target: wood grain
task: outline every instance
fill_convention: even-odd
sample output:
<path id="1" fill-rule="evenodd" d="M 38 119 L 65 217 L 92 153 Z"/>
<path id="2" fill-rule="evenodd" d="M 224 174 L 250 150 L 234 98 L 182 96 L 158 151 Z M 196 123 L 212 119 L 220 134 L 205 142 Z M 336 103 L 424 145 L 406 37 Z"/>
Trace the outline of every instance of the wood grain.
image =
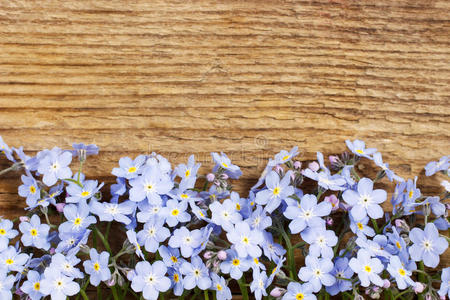
<path id="1" fill-rule="evenodd" d="M 316 150 L 328 154 L 345 151 L 344 139 L 360 138 L 383 153 L 383 157 L 400 175 L 410 178 L 421 172 L 420 185 L 427 193 L 441 192 L 437 178 L 424 178 L 422 168 L 429 161 L 450 153 L 450 2 L 443 0 L 355 1 L 345 0 L 297 1 L 102 1 L 35 1 L 13 0 L 0 2 L 0 135 L 12 146 L 22 146 L 31 153 L 57 145 L 66 149 L 74 142 L 97 143 L 102 153 L 92 160 L 87 169 L 88 176 L 111 182 L 110 172 L 121 156 L 156 151 L 168 156 L 174 163 L 181 163 L 192 152 L 204 163 L 203 173 L 211 166 L 209 151 L 225 151 L 244 170 L 243 181 L 235 187 L 242 195 L 256 181 L 267 159 L 280 150 L 299 145 L 302 161 L 314 159 Z M 16 195 L 18 174 L 9 174 L 0 181 L 0 214 L 10 216 L 20 215 L 25 202 Z M 6 161 L 2 160 L 0 167 L 6 167 Z"/>

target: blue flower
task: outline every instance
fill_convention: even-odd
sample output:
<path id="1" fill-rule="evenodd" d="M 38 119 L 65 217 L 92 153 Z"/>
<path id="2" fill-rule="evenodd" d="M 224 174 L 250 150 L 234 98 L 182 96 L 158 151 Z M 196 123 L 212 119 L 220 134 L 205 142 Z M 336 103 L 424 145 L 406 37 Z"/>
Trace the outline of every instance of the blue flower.
<path id="1" fill-rule="evenodd" d="M 180 248 L 182 256 L 188 258 L 192 256 L 193 250 L 201 245 L 202 241 L 202 232 L 197 229 L 190 231 L 185 227 L 182 227 L 175 230 L 169 240 L 168 245 L 173 248 Z"/>
<path id="2" fill-rule="evenodd" d="M 18 252 L 13 246 L 9 246 L 5 251 L 0 252 L 0 271 L 2 268 L 8 272 L 11 271 L 22 272 L 24 268 L 25 263 L 28 261 L 29 257 L 27 254 Z"/>
<path id="3" fill-rule="evenodd" d="M 344 257 L 345 258 L 338 258 L 336 259 L 333 271 L 330 274 L 336 277 L 336 282 L 331 286 L 326 286 L 326 290 L 330 295 L 334 296 L 341 292 L 347 291 L 352 289 L 352 285 L 351 281 L 344 279 L 351 279 L 354 273 L 348 264 L 348 258 Z"/>
<path id="4" fill-rule="evenodd" d="M 216 296 L 217 300 L 228 300 L 232 299 L 232 296 L 231 291 L 227 285 L 226 281 L 223 277 L 219 277 L 216 273 L 212 272 L 210 274 L 212 281 L 212 285 L 211 289 L 215 290 L 216 292 Z"/>
<path id="5" fill-rule="evenodd" d="M 197 286 L 202 290 L 205 290 L 211 287 L 212 283 L 209 277 L 209 273 L 207 268 L 202 261 L 198 256 L 193 256 L 191 259 L 191 263 L 185 262 L 182 265 L 180 270 L 184 276 L 184 285 L 185 289 L 190 290 Z"/>
<path id="6" fill-rule="evenodd" d="M 367 178 L 362 178 L 358 183 L 357 187 L 357 191 L 351 190 L 349 189 L 344 192 L 342 196 L 347 203 L 352 206 L 351 210 L 351 214 L 354 220 L 358 221 L 364 219 L 368 214 L 372 219 L 377 219 L 383 217 L 383 210 L 379 204 L 383 203 L 386 199 L 387 195 L 386 191 L 379 189 L 373 190 L 373 181 Z"/>
<path id="7" fill-rule="evenodd" d="M 369 252 L 364 249 L 360 249 L 357 254 L 357 258 L 354 257 L 350 259 L 349 265 L 354 272 L 357 273 L 363 287 L 368 287 L 372 281 L 372 283 L 378 286 L 383 286 L 383 281 L 378 274 L 382 272 L 384 268 L 381 262 L 378 258 L 372 258 Z"/>
<path id="8" fill-rule="evenodd" d="M 425 167 L 425 175 L 427 176 L 431 176 L 437 172 L 440 171 L 446 170 L 450 168 L 450 160 L 449 156 L 442 156 L 438 162 L 434 161 L 429 162 Z"/>
<path id="9" fill-rule="evenodd" d="M 396 279 L 398 289 L 402 290 L 407 288 L 409 286 L 413 286 L 416 284 L 415 283 L 410 277 L 412 274 L 402 263 L 399 257 L 397 256 L 391 256 L 390 261 L 386 269 L 390 274 L 390 275 Z"/>
<path id="10" fill-rule="evenodd" d="M 444 237 L 440 237 L 438 231 L 436 227 L 433 223 L 427 223 L 424 230 L 418 228 L 414 228 L 410 231 L 409 236 L 410 240 L 414 243 L 409 249 L 409 253 L 414 261 L 419 261 L 423 260 L 424 264 L 429 267 L 434 268 L 439 264 L 439 255 L 445 252 L 448 247 L 448 243 Z"/>
<path id="11" fill-rule="evenodd" d="M 164 276 L 167 272 L 167 268 L 162 261 L 156 261 L 152 264 L 146 261 L 142 261 L 137 263 L 135 268 L 136 272 L 136 276 L 132 280 L 131 288 L 136 292 L 143 292 L 144 299 L 149 300 L 157 300 L 160 292 L 165 292 L 169 289 L 171 285 L 171 281 L 168 277 Z"/>
<path id="12" fill-rule="evenodd" d="M 356 244 L 361 248 L 366 250 L 372 256 L 376 256 L 380 258 L 386 258 L 390 257 L 390 255 L 385 249 L 384 251 L 384 246 L 380 245 L 380 240 L 382 240 L 382 242 L 387 242 L 385 236 L 378 235 L 372 240 L 368 240 L 365 236 L 361 236 L 356 239 Z"/>
<path id="13" fill-rule="evenodd" d="M 83 187 L 81 187 L 77 184 L 73 183 L 71 183 L 67 186 L 66 190 L 70 197 L 66 197 L 66 202 L 69 203 L 77 203 L 81 201 L 85 201 L 90 199 L 94 197 L 95 199 L 95 194 L 99 192 L 99 191 L 103 185 L 103 183 L 102 182 L 99 186 L 97 180 L 88 180 L 83 182 Z"/>
<path id="14" fill-rule="evenodd" d="M 258 245 L 262 244 L 263 240 L 263 236 L 261 231 L 255 230 L 250 229 L 248 223 L 241 221 L 236 224 L 231 231 L 228 232 L 227 235 L 228 240 L 234 245 L 237 252 L 240 257 L 246 257 L 250 255 L 252 257 L 261 257 L 262 251 Z"/>
<path id="15" fill-rule="evenodd" d="M 96 218 L 90 214 L 90 209 L 86 202 L 82 201 L 78 205 L 70 204 L 65 206 L 63 210 L 64 215 L 67 221 L 63 223 L 59 226 L 59 232 L 81 232 L 85 230 L 89 225 L 96 223 Z"/>
<path id="16" fill-rule="evenodd" d="M 272 225 L 272 217 L 268 216 L 266 211 L 265 210 L 264 211 L 262 206 L 258 205 L 254 211 L 251 214 L 245 221 L 246 222 L 250 225 L 252 229 L 260 230 L 261 231 L 267 228 Z"/>
<path id="17" fill-rule="evenodd" d="M 323 225 L 318 227 L 310 227 L 303 231 L 301 234 L 302 239 L 310 245 L 309 250 L 310 255 L 313 255 L 317 257 L 320 255 L 325 258 L 333 258 L 334 255 L 332 247 L 336 245 L 338 240 L 337 235 L 331 230 L 327 230 Z"/>
<path id="18" fill-rule="evenodd" d="M 35 179 L 31 176 L 21 175 L 21 179 L 23 183 L 18 189 L 18 193 L 21 197 L 25 197 L 26 198 L 26 202 L 28 206 L 33 207 L 36 205 L 38 199 L 40 199 L 40 189 Z"/>
<path id="19" fill-rule="evenodd" d="M 44 272 L 44 277 L 41 282 L 41 293 L 46 296 L 50 295 L 52 300 L 65 300 L 68 296 L 72 296 L 80 292 L 80 288 L 79 284 L 73 281 L 73 278 L 63 275 L 59 270 L 47 267 Z"/>
<path id="20" fill-rule="evenodd" d="M 323 226 L 326 222 L 320 217 L 329 215 L 332 209 L 332 205 L 328 202 L 322 202 L 317 205 L 317 199 L 315 195 L 309 194 L 305 194 L 301 199 L 300 203 L 297 203 L 297 205 L 289 205 L 283 213 L 285 217 L 292 220 L 289 225 L 290 233 L 298 233 L 304 230 L 307 226 L 314 227 Z"/>
<path id="21" fill-rule="evenodd" d="M 145 257 L 142 251 L 141 246 L 138 241 L 137 239 L 137 235 L 135 231 L 130 229 L 126 233 L 128 241 L 134 246 L 136 255 L 142 259 L 145 259 Z"/>
<path id="22" fill-rule="evenodd" d="M 72 154 L 67 151 L 63 151 L 55 146 L 52 150 L 48 151 L 44 157 L 39 161 L 38 172 L 43 175 L 43 183 L 48 186 L 52 186 L 56 183 L 58 179 L 66 179 L 72 177 L 72 172 L 69 166 L 71 162 L 72 158 Z"/>
<path id="23" fill-rule="evenodd" d="M 313 293 L 313 289 L 311 284 L 307 283 L 301 284 L 297 282 L 290 282 L 287 287 L 287 291 L 285 295 L 283 296 L 282 300 L 300 300 L 298 299 L 307 300 L 315 300 L 317 299 L 315 295 Z"/>
<path id="24" fill-rule="evenodd" d="M 136 205 L 133 201 L 127 201 L 120 203 L 111 203 L 94 201 L 91 205 L 91 212 L 95 214 L 99 217 L 100 221 L 105 221 L 109 222 L 114 221 L 125 224 L 126 225 L 130 224 L 131 220 L 127 215 L 131 215 L 135 211 Z"/>
<path id="25" fill-rule="evenodd" d="M 12 275 L 7 276 L 7 272 L 1 272 L 0 270 L 0 298 L 3 300 L 10 300 L 12 299 L 12 295 L 11 291 L 13 287 L 15 281 L 15 277 Z"/>
<path id="26" fill-rule="evenodd" d="M 274 163 L 277 164 L 281 164 L 286 163 L 286 162 L 291 160 L 294 157 L 299 154 L 297 145 L 296 147 L 295 145 L 289 152 L 285 150 L 281 150 L 280 152 L 275 155 L 274 159 Z"/>
<path id="27" fill-rule="evenodd" d="M 214 172 L 218 171 L 219 169 L 223 169 L 228 176 L 233 179 L 238 179 L 242 174 L 242 172 L 239 167 L 231 163 L 231 161 L 227 156 L 227 155 L 223 153 L 219 154 L 214 152 L 212 153 L 211 153 L 213 160 L 214 161 L 216 165 L 213 169 Z"/>
<path id="28" fill-rule="evenodd" d="M 375 233 L 374 229 L 367 225 L 370 218 L 366 216 L 366 217 L 358 221 L 355 221 L 351 214 L 349 215 L 350 221 L 350 230 L 358 236 L 367 236 L 372 237 L 376 234 Z"/>
<path id="29" fill-rule="evenodd" d="M 169 267 L 168 270 L 168 274 L 172 284 L 171 287 L 175 296 L 181 296 L 183 293 L 184 289 L 183 278 L 181 273 L 178 268 Z"/>
<path id="30" fill-rule="evenodd" d="M 44 296 L 41 292 L 41 277 L 40 275 L 37 271 L 31 270 L 27 272 L 27 279 L 22 285 L 20 288 L 31 300 L 38 300 L 40 299 Z M 4 279 L 3 281 L 0 277 L 1 282 L 4 283 Z M 4 299 L 2 295 L 0 292 L 0 297 L 1 295 L 3 300 Z"/>
<path id="31" fill-rule="evenodd" d="M 0 252 L 6 249 L 8 249 L 7 248 L 9 244 L 9 240 L 12 239 L 18 235 L 18 231 L 14 229 L 13 228 L 13 224 L 10 220 L 6 219 L 1 219 L 0 217 Z"/>
<path id="32" fill-rule="evenodd" d="M 395 180 L 399 182 L 403 182 L 405 180 L 404 179 L 397 175 L 391 170 L 390 171 L 389 166 L 387 163 L 383 163 L 382 158 L 382 156 L 380 152 L 376 152 L 373 156 L 374 163 L 378 166 L 383 170 L 390 181 L 391 181 Z"/>
<path id="33" fill-rule="evenodd" d="M 275 171 L 271 171 L 265 179 L 265 182 L 267 189 L 260 191 L 256 194 L 255 203 L 262 205 L 266 205 L 265 210 L 270 213 L 274 211 L 280 205 L 282 200 L 294 194 L 294 187 L 290 184 L 291 176 L 291 172 L 287 172 L 284 177 L 280 180 L 279 175 Z"/>
<path id="34" fill-rule="evenodd" d="M 99 149 L 97 145 L 93 144 L 86 145 L 83 143 L 73 143 L 72 146 L 74 150 L 71 151 L 73 157 L 75 157 L 79 156 L 81 160 L 85 160 L 86 156 L 93 155 L 97 155 L 99 151 Z"/>
<path id="35" fill-rule="evenodd" d="M 224 230 L 228 231 L 232 230 L 233 226 L 238 222 L 242 220 L 242 216 L 236 209 L 235 205 L 231 199 L 225 199 L 221 204 L 218 200 L 209 205 L 209 210 L 210 208 L 212 214 L 211 221 L 215 224 L 222 227 Z"/>
<path id="36" fill-rule="evenodd" d="M 231 278 L 232 278 L 237 280 L 241 278 L 243 274 L 243 272 L 245 272 L 250 269 L 251 262 L 249 257 L 245 258 L 243 258 L 239 257 L 239 256 L 235 250 L 229 249 L 230 250 L 226 250 L 227 255 L 227 259 L 221 263 L 220 268 L 222 272 L 226 274 L 230 274 Z"/>
<path id="37" fill-rule="evenodd" d="M 166 240 L 170 235 L 170 230 L 164 227 L 164 219 L 160 218 L 153 218 L 146 222 L 143 229 L 137 233 L 137 238 L 140 244 L 144 245 L 146 250 L 151 253 L 155 253 L 158 249 L 160 243 Z"/>
<path id="38" fill-rule="evenodd" d="M 113 168 L 112 173 L 114 175 L 118 177 L 120 177 L 128 179 L 136 178 L 141 172 L 141 168 L 144 164 L 147 158 L 143 155 L 139 155 L 134 161 L 130 158 L 128 157 L 124 157 L 120 158 L 119 163 L 119 168 Z"/>
<path id="39" fill-rule="evenodd" d="M 11 161 L 15 162 L 15 160 L 12 154 L 12 151 L 10 147 L 6 144 L 1 136 L 0 137 L 0 153 L 1 153 L 5 154 L 6 158 Z"/>
<path id="40" fill-rule="evenodd" d="M 309 282 L 312 286 L 314 292 L 317 292 L 321 289 L 322 285 L 326 286 L 330 286 L 334 284 L 337 279 L 329 273 L 333 270 L 334 266 L 330 258 L 318 258 L 312 255 L 308 255 L 305 259 L 305 267 L 302 267 L 299 271 L 298 276 L 302 281 Z"/>
<path id="41" fill-rule="evenodd" d="M 86 229 L 79 232 L 61 232 L 59 233 L 59 237 L 61 240 L 58 245 L 55 251 L 58 253 L 62 253 L 72 251 L 70 252 L 75 253 L 79 251 L 80 247 L 80 245 L 86 244 L 91 231 Z"/>
<path id="42" fill-rule="evenodd" d="M 440 202 L 440 198 L 437 196 L 433 197 L 428 197 L 419 205 L 426 206 L 430 206 L 431 210 L 436 217 L 444 216 L 446 214 L 447 210 L 445 204 L 444 204 Z"/>
<path id="43" fill-rule="evenodd" d="M 90 260 L 84 261 L 83 264 L 86 273 L 90 275 L 90 283 L 94 286 L 98 286 L 101 281 L 105 281 L 111 279 L 111 272 L 108 267 L 109 257 L 110 256 L 108 252 L 104 251 L 99 254 L 96 249 L 90 249 Z"/>
<path id="44" fill-rule="evenodd" d="M 262 246 L 264 254 L 267 258 L 273 261 L 275 261 L 285 254 L 287 252 L 286 251 L 280 244 L 274 243 L 272 234 L 266 231 L 263 231 L 263 235 L 264 239 Z"/>
<path id="45" fill-rule="evenodd" d="M 162 208 L 161 214 L 164 218 L 166 223 L 171 227 L 175 226 L 179 223 L 183 223 L 187 222 L 191 220 L 191 218 L 190 214 L 186 212 L 187 206 L 188 206 L 188 202 L 187 201 L 183 201 L 179 202 L 176 200 L 171 199 L 166 202 L 166 207 Z"/>
<path id="46" fill-rule="evenodd" d="M 161 245 L 158 250 L 158 251 L 166 266 L 171 267 L 178 269 L 179 269 L 181 265 L 185 260 L 182 258 L 180 258 L 180 253 L 179 249 L 175 248 L 167 247 L 163 245 Z"/>
<path id="47" fill-rule="evenodd" d="M 49 267 L 53 269 L 58 270 L 63 274 L 69 277 L 74 278 L 82 278 L 85 276 L 84 275 L 79 269 L 75 267 L 80 261 L 81 260 L 75 256 L 77 255 L 73 254 L 64 255 L 60 253 L 55 253 L 51 258 L 51 262 L 49 266 Z"/>
<path id="48" fill-rule="evenodd" d="M 404 240 L 399 234 L 396 228 L 392 226 L 392 233 L 387 233 L 386 235 L 388 238 L 389 243 L 386 248 L 386 249 L 390 254 L 394 255 L 398 255 L 401 259 L 403 263 L 405 263 L 409 260 L 409 256 L 405 241 Z"/>
<path id="49" fill-rule="evenodd" d="M 345 140 L 346 144 L 350 151 L 359 156 L 365 157 L 371 159 L 373 158 L 370 155 L 374 154 L 377 150 L 378 149 L 372 148 L 365 148 L 365 144 L 363 141 L 359 140 L 355 140 L 352 142 L 349 140 Z"/>
<path id="50" fill-rule="evenodd" d="M 241 198 L 238 193 L 233 191 L 230 195 L 230 199 L 233 203 L 235 207 L 235 210 L 240 213 L 243 218 L 248 218 L 252 212 L 252 208 L 249 200 L 245 198 Z"/>
<path id="51" fill-rule="evenodd" d="M 267 275 L 265 271 L 261 271 L 261 272 L 254 270 L 253 273 L 253 280 L 250 285 L 250 289 L 254 296 L 256 300 L 258 300 L 262 299 L 262 296 L 267 296 L 267 293 L 266 289 L 269 284 Z"/>
<path id="52" fill-rule="evenodd" d="M 176 167 L 174 171 L 175 171 L 176 175 L 185 180 L 189 182 L 195 182 L 195 178 L 199 168 L 200 168 L 201 164 L 199 163 L 196 164 L 195 161 L 194 155 L 192 155 L 188 158 L 188 162 L 186 166 L 186 164 L 180 164 Z"/>
<path id="53" fill-rule="evenodd" d="M 173 183 L 170 178 L 167 174 L 163 174 L 157 167 L 153 166 L 154 167 L 147 167 L 144 171 L 142 175 L 130 181 L 130 185 L 133 187 L 130 190 L 130 200 L 135 202 L 139 202 L 147 198 L 150 204 L 156 205 L 160 205 L 162 202 L 161 195 L 169 193 L 173 186 Z"/>
<path id="54" fill-rule="evenodd" d="M 22 233 L 21 240 L 24 246 L 33 246 L 39 249 L 49 250 L 50 244 L 47 239 L 50 228 L 48 224 L 41 224 L 39 216 L 35 214 L 31 217 L 30 222 L 22 222 L 19 224 L 19 228 Z"/>
<path id="55" fill-rule="evenodd" d="M 438 293 L 441 297 L 445 297 L 446 295 L 449 299 L 450 297 L 450 267 L 448 267 L 442 270 L 441 281 L 441 285 L 439 290 Z"/>

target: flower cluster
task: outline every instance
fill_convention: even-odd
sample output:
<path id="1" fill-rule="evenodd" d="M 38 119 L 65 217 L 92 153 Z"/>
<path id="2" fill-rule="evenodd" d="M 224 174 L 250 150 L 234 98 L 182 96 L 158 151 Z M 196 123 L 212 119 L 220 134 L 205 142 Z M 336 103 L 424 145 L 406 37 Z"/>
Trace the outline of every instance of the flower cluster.
<path id="1" fill-rule="evenodd" d="M 87 298 L 89 293 L 97 291 L 97 299 L 102 299 L 103 284 L 111 290 L 108 296 L 116 300 L 133 297 L 151 300 L 168 295 L 183 298 L 191 295 L 231 300 L 233 291 L 244 298 L 309 299 L 326 298 L 339 294 L 348 299 L 379 298 L 382 293 L 386 299 L 411 299 L 415 295 L 428 299 L 450 297 L 450 268 L 437 269 L 448 246 L 450 182 L 441 182 L 445 190 L 440 196 L 424 196 L 417 185 L 418 177 L 406 180 L 395 174 L 376 149 L 366 147 L 362 140 L 346 141 L 349 151 L 339 156 L 330 156 L 327 165 L 322 153 L 317 153 L 317 160 L 304 166 L 295 157 L 299 154 L 297 146 L 290 151 L 283 150 L 270 159 L 262 175 L 245 198 L 233 191 L 232 185 L 243 173 L 225 154 L 212 153 L 213 170 L 205 175 L 198 174 L 200 166 L 191 155 L 186 163 L 173 167 L 167 159 L 155 153 L 122 158 L 112 172 L 116 179 L 107 196 L 102 189 L 104 184 L 86 177 L 82 170 L 88 156 L 99 154 L 96 145 L 74 144 L 71 150 L 56 148 L 41 151 L 31 158 L 21 149 L 11 148 L 0 138 L 1 153 L 13 164 L 0 173 L 23 171 L 18 194 L 25 199 L 27 214 L 14 220 L 0 218 L 0 299 L 12 299 L 14 294 L 21 299 L 37 300 L 47 297 L 53 300 L 62 300 L 72 296 Z M 425 176 L 441 173 L 450 176 L 450 156 L 444 156 L 439 161 L 426 164 Z M 378 172 L 374 178 L 364 177 L 359 166 L 363 160 L 376 166 Z M 385 189 L 384 178 L 395 184 L 392 196 Z M 239 285 L 240 292 L 232 288 Z"/>

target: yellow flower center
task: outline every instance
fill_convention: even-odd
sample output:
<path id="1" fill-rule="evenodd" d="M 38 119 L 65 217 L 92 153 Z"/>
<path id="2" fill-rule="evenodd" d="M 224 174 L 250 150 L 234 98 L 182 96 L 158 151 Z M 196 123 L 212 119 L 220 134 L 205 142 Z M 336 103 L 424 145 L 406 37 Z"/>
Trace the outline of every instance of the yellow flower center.
<path id="1" fill-rule="evenodd" d="M 186 194 L 181 194 L 181 198 L 183 199 L 187 199 L 190 197 Z"/>
<path id="2" fill-rule="evenodd" d="M 177 209 L 174 209 L 174 211 L 173 209 L 171 213 L 173 216 L 177 216 L 179 214 L 179 210 Z"/>
<path id="3" fill-rule="evenodd" d="M 402 247 L 399 241 L 397 241 L 396 244 L 397 248 L 399 249 L 403 248 Z"/>
<path id="4" fill-rule="evenodd" d="M 30 233 L 32 236 L 37 236 L 38 233 L 36 229 L 32 229 L 31 228 Z"/>
<path id="5" fill-rule="evenodd" d="M 173 256 L 171 256 L 171 259 L 173 263 L 177 263 L 178 261 L 177 257 Z"/>
<path id="6" fill-rule="evenodd" d="M 221 285 L 219 284 L 217 284 L 216 287 L 218 291 L 221 291 L 223 289 Z"/>
<path id="7" fill-rule="evenodd" d="M 283 161 L 289 159 L 290 157 L 290 155 L 287 155 L 282 158 Z"/>
<path id="8" fill-rule="evenodd" d="M 74 224 L 76 225 L 80 225 L 82 221 L 82 219 L 81 218 L 77 218 L 74 220 Z"/>
<path id="9" fill-rule="evenodd" d="M 185 171 L 185 177 L 189 177 L 190 175 L 190 169 L 189 169 Z"/>
<path id="10" fill-rule="evenodd" d="M 399 269 L 398 271 L 401 276 L 405 276 L 406 273 L 404 269 Z"/>
<path id="11" fill-rule="evenodd" d="M 249 239 L 246 237 L 245 237 L 242 239 L 243 243 L 248 244 L 249 243 Z"/>
<path id="12" fill-rule="evenodd" d="M 276 267 L 272 270 L 272 274 L 273 274 L 277 271 L 277 267 Z"/>
<path id="13" fill-rule="evenodd" d="M 6 261 L 5 261 L 7 265 L 11 265 L 15 262 L 11 259 L 6 259 Z"/>
<path id="14" fill-rule="evenodd" d="M 95 271 L 99 271 L 100 269 L 100 265 L 96 262 L 93 267 Z"/>
<path id="15" fill-rule="evenodd" d="M 412 198 L 414 193 L 412 189 L 409 193 L 409 198 Z"/>
<path id="16" fill-rule="evenodd" d="M 258 265 L 259 264 L 259 260 L 256 258 L 253 259 L 255 264 Z"/>
<path id="17" fill-rule="evenodd" d="M 252 201 L 250 203 L 251 206 L 254 206 L 255 203 Z"/>
<path id="18" fill-rule="evenodd" d="M 233 259 L 232 263 L 234 266 L 238 266 L 240 263 L 239 259 L 235 258 L 236 259 Z"/>
<path id="19" fill-rule="evenodd" d="M 130 167 L 128 170 L 128 173 L 133 173 L 137 171 L 137 168 L 133 166 L 134 167 Z"/>
<path id="20" fill-rule="evenodd" d="M 371 271 L 371 267 L 367 265 L 364 267 L 364 268 L 366 272 L 370 273 Z"/>
<path id="21" fill-rule="evenodd" d="M 241 207 L 239 203 L 236 203 L 236 210 L 240 211 L 241 209 Z"/>
<path id="22" fill-rule="evenodd" d="M 363 230 L 363 224 L 359 222 L 358 221 L 357 226 L 359 230 Z"/>
<path id="23" fill-rule="evenodd" d="M 228 168 L 228 165 L 225 163 L 220 164 L 225 168 Z"/>
<path id="24" fill-rule="evenodd" d="M 41 290 L 40 289 L 40 284 L 41 283 L 37 282 L 33 285 L 33 288 L 37 291 Z"/>
<path id="25" fill-rule="evenodd" d="M 296 296 L 296 300 L 303 300 L 304 298 L 304 294 L 302 293 L 297 293 Z"/>
<path id="26" fill-rule="evenodd" d="M 2 228 L 0 228 L 0 235 L 5 235 L 6 234 L 6 230 Z"/>
<path id="27" fill-rule="evenodd" d="M 30 193 L 34 194 L 36 192 L 36 188 L 33 186 L 31 186 L 29 187 Z"/>
<path id="28" fill-rule="evenodd" d="M 174 282 L 179 282 L 179 275 L 175 273 L 173 276 Z"/>
<path id="29" fill-rule="evenodd" d="M 274 196 L 275 195 L 279 195 L 280 191 L 281 191 L 280 187 L 275 187 L 273 191 Z"/>
<path id="30" fill-rule="evenodd" d="M 360 149 L 358 149 L 355 151 L 359 154 L 364 154 L 364 151 Z"/>
<path id="31" fill-rule="evenodd" d="M 81 196 L 85 197 L 88 196 L 89 196 L 90 192 L 88 191 L 83 191 L 81 194 Z"/>

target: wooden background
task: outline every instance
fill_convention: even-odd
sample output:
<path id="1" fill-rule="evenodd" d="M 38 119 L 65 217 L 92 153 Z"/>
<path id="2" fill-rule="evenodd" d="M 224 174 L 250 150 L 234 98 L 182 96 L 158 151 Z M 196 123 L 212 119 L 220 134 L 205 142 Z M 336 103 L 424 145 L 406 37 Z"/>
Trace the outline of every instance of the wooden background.
<path id="1" fill-rule="evenodd" d="M 225 151 L 244 171 L 243 181 L 235 188 L 244 195 L 258 177 L 267 159 L 282 149 L 299 145 L 302 160 L 312 160 L 317 150 L 329 154 L 344 151 L 344 139 L 360 138 L 383 153 L 384 158 L 400 175 L 410 178 L 421 171 L 425 163 L 450 153 L 450 1 L 398 0 L 358 1 L 340 0 L 304 1 L 79 1 L 0 1 L 0 134 L 10 146 L 21 146 L 32 153 L 56 145 L 66 149 L 74 142 L 95 143 L 101 147 L 101 154 L 90 161 L 87 171 L 89 177 L 112 182 L 110 172 L 121 156 L 157 151 L 177 163 L 184 161 L 193 152 L 207 167 L 211 167 L 209 151 Z M 0 215 L 19 216 L 25 201 L 17 196 L 18 174 L 9 174 L 0 179 Z M 421 179 L 420 186 L 428 193 L 442 190 L 436 178 Z M 6 160 L 1 160 L 0 167 L 7 167 Z"/>

